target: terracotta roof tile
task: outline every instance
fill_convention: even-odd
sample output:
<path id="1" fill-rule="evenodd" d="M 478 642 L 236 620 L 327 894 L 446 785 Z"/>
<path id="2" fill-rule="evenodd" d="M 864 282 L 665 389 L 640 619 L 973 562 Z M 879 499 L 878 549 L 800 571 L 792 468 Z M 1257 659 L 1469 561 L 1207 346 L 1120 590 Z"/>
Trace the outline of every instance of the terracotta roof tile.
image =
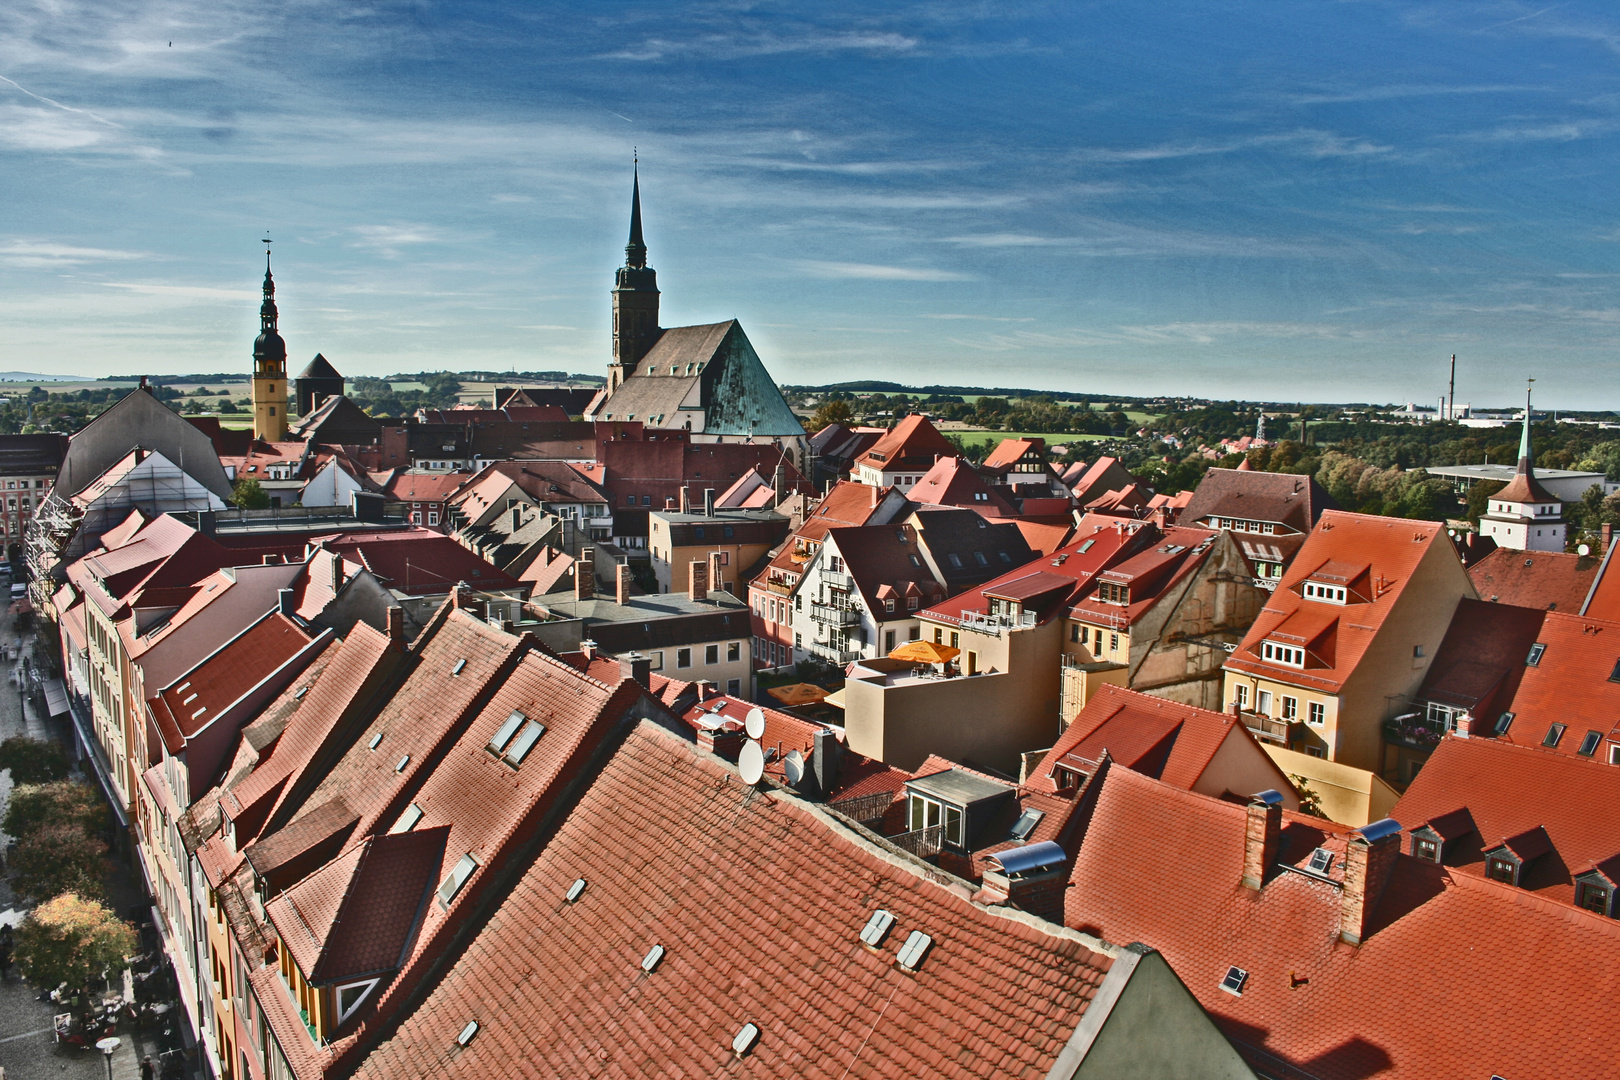
<path id="1" fill-rule="evenodd" d="M 1518 658 L 1513 675 L 1518 681 L 1510 702 L 1477 719 L 1476 732 L 1491 735 L 1501 711 L 1513 711 L 1514 717 L 1502 740 L 1522 746 L 1544 747 L 1552 724 L 1563 724 L 1567 730 L 1550 750 L 1574 757 L 1582 747 L 1582 741 L 1588 730 L 1601 733 L 1596 755 L 1606 762 L 1609 742 L 1620 742 L 1620 645 L 1620 623 L 1547 611 L 1533 640 L 1543 646 L 1535 666 L 1527 665 L 1528 651 Z"/>
<path id="2" fill-rule="evenodd" d="M 901 420 L 854 462 L 858 466 L 868 466 L 881 471 L 912 470 L 922 472 L 933 466 L 937 456 L 959 456 L 960 452 L 938 431 L 926 417 L 919 414 L 909 414 Z"/>
<path id="3" fill-rule="evenodd" d="M 1576 614 L 1580 612 L 1587 595 L 1596 579 L 1600 560 L 1594 557 L 1560 552 L 1527 552 L 1499 547 L 1470 567 L 1468 573 L 1482 599 L 1511 605 Z"/>

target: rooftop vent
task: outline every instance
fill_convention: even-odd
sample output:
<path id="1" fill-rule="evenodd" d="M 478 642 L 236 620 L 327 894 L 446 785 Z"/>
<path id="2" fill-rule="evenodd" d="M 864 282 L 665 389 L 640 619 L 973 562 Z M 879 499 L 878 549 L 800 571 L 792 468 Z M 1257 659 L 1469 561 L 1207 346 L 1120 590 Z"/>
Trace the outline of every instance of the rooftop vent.
<path id="1" fill-rule="evenodd" d="M 883 909 L 878 909 L 872 915 L 860 933 L 859 938 L 861 942 L 875 948 L 881 945 L 895 921 L 893 914 Z"/>
<path id="2" fill-rule="evenodd" d="M 459 675 L 466 665 L 468 660 L 465 658 L 461 658 L 453 665 L 451 673 L 453 675 Z"/>
<path id="3" fill-rule="evenodd" d="M 745 1056 L 757 1042 L 760 1036 L 760 1030 L 756 1024 L 749 1022 L 742 1027 L 732 1041 L 732 1049 L 738 1058 Z"/>
<path id="4" fill-rule="evenodd" d="M 383 738 L 383 733 L 378 732 L 368 741 L 368 749 L 375 750 L 380 744 Z"/>
<path id="5" fill-rule="evenodd" d="M 297 690 L 294 695 L 294 700 L 301 700 L 308 692 L 310 688 L 307 684 Z"/>
<path id="6" fill-rule="evenodd" d="M 1235 996 L 1241 997 L 1249 975 L 1247 971 L 1236 966 L 1230 966 L 1225 976 L 1221 981 L 1219 985 L 1221 989 Z"/>
<path id="7" fill-rule="evenodd" d="M 477 1021 L 469 1021 L 466 1026 L 462 1029 L 456 1038 L 457 1045 L 463 1047 L 467 1046 L 472 1040 L 479 1030 L 479 1025 Z"/>
<path id="8" fill-rule="evenodd" d="M 1335 855 L 1326 848 L 1317 847 L 1314 851 L 1308 863 L 1308 869 L 1315 874 L 1325 875 L 1329 872 Z"/>
<path id="9" fill-rule="evenodd" d="M 650 974 L 658 967 L 665 955 L 666 949 L 660 944 L 655 944 L 642 960 L 641 965 L 644 972 Z"/>
<path id="10" fill-rule="evenodd" d="M 587 884 L 585 879 L 579 877 L 570 887 L 565 895 L 565 901 L 570 904 L 576 902 L 584 892 Z"/>
<path id="11" fill-rule="evenodd" d="M 920 931 L 913 931 L 897 954 L 896 963 L 906 970 L 916 972 L 932 946 L 932 938 Z"/>
<path id="12" fill-rule="evenodd" d="M 409 763 L 411 755 L 407 754 L 402 756 L 395 766 L 396 773 L 402 773 Z"/>

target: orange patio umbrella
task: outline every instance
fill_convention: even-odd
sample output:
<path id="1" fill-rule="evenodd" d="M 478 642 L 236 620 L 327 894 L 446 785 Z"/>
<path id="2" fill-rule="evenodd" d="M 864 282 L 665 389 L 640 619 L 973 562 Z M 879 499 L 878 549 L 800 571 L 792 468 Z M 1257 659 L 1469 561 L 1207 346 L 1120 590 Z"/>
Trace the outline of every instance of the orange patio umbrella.
<path id="1" fill-rule="evenodd" d="M 941 664 L 946 663 L 958 656 L 961 651 L 957 648 L 924 640 L 915 640 L 907 643 L 895 649 L 888 654 L 891 659 L 931 664 Z"/>
<path id="2" fill-rule="evenodd" d="M 767 692 L 786 706 L 793 707 L 821 702 L 830 692 L 813 684 L 798 683 L 770 688 Z"/>

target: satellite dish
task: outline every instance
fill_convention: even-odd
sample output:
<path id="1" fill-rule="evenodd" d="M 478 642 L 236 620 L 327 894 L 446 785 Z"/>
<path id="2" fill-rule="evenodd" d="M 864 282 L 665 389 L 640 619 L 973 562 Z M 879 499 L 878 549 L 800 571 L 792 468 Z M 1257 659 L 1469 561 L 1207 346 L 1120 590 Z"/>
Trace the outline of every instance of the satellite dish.
<path id="1" fill-rule="evenodd" d="M 804 761 L 802 753 L 796 749 L 789 752 L 784 759 L 784 772 L 789 783 L 793 785 L 800 783 L 804 775 Z"/>
<path id="2" fill-rule="evenodd" d="M 739 769 L 744 783 L 751 786 L 757 784 L 763 777 L 765 764 L 764 753 L 759 743 L 751 738 L 742 747 L 739 757 Z"/>
<path id="3" fill-rule="evenodd" d="M 758 740 L 763 737 L 765 730 L 765 717 L 763 712 L 760 708 L 756 707 L 749 710 L 745 718 L 745 729 L 750 739 Z"/>
<path id="4" fill-rule="evenodd" d="M 1579 556 L 1585 557 L 1590 555 L 1591 549 L 1589 545 L 1585 544 L 1578 545 L 1577 551 Z"/>

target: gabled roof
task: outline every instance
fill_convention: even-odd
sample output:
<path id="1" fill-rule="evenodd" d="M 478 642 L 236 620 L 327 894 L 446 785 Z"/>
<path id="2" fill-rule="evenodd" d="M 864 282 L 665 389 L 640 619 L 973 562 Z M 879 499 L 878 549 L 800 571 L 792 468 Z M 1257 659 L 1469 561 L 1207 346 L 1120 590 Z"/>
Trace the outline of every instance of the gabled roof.
<path id="1" fill-rule="evenodd" d="M 1056 769 L 1061 766 L 1089 776 L 1097 768 L 1104 752 L 1118 765 L 1155 778 L 1180 789 L 1193 790 L 1228 738 L 1235 734 L 1252 742 L 1254 738 L 1235 717 L 1105 684 L 1098 688 L 1031 775 L 1031 783 L 1042 782 L 1048 790 L 1057 790 Z M 1289 791 L 1289 780 L 1257 744 L 1253 750 L 1275 775 L 1275 788 Z"/>
<path id="2" fill-rule="evenodd" d="M 53 492 L 66 499 L 97 480 L 137 445 L 161 455 L 170 462 L 183 462 L 186 473 L 222 501 L 231 494 L 231 484 L 219 462 L 216 449 L 209 437 L 143 388 L 137 388 L 102 412 L 71 437 Z"/>
<path id="3" fill-rule="evenodd" d="M 1374 1076 L 1399 1080 L 1496 1074 L 1504 1077 L 1601 1075 L 1611 1071 L 1620 1022 L 1612 1006 L 1620 963 L 1620 922 L 1397 854 L 1389 881 L 1372 912 L 1370 931 L 1359 947 L 1340 943 L 1343 880 L 1286 871 L 1275 873 L 1258 892 L 1241 887 L 1247 808 L 1173 787 L 1126 769 L 1110 769 L 1072 871 L 1064 921 L 1110 940 L 1152 941 L 1240 1050 L 1267 1076 L 1353 1080 Z M 1285 861 L 1302 866 L 1319 845 L 1335 853 L 1334 868 L 1343 864 L 1344 828 L 1284 812 Z M 1219 987 L 1233 965 L 1248 973 L 1240 996 Z M 1528 1017 L 1536 1030 L 1556 1035 L 1527 1037 Z"/>
<path id="4" fill-rule="evenodd" d="M 471 479 L 471 474 L 461 472 L 431 473 L 411 471 L 400 471 L 393 474 L 383 489 L 393 499 L 404 502 L 443 502 Z"/>
<path id="5" fill-rule="evenodd" d="M 1032 453 L 1044 454 L 1045 446 L 1044 438 L 1031 436 L 1029 437 L 1003 439 L 985 459 L 983 463 L 985 468 L 1000 471 L 1008 470 L 1026 455 Z"/>
<path id="6" fill-rule="evenodd" d="M 1479 717 L 1473 730 L 1490 735 L 1502 710 L 1511 710 L 1515 715 L 1502 740 L 1522 746 L 1545 747 L 1553 723 L 1565 725 L 1565 732 L 1550 749 L 1561 755 L 1576 755 L 1588 730 L 1602 734 L 1595 753 L 1607 756 L 1609 741 L 1620 740 L 1620 645 L 1620 623 L 1546 611 L 1534 642 L 1545 646 L 1533 667 L 1527 663 L 1529 650 L 1518 658 L 1517 691 L 1491 715 Z"/>
<path id="7" fill-rule="evenodd" d="M 1019 512 L 1009 501 L 988 485 L 971 464 L 957 456 L 941 456 L 908 492 L 908 497 L 918 503 L 970 508 L 995 518 L 1015 518 Z"/>
<path id="8" fill-rule="evenodd" d="M 448 592 L 460 581 L 480 590 L 497 590 L 515 588 L 519 582 L 443 534 L 421 527 L 370 533 L 354 532 L 340 533 L 321 539 L 327 549 L 341 553 L 345 558 L 361 563 L 389 588 L 408 594 L 438 594 Z"/>
<path id="9" fill-rule="evenodd" d="M 1205 474 L 1181 513 L 1180 520 L 1188 524 L 1206 524 L 1211 517 L 1224 517 L 1282 524 L 1299 533 L 1310 533 L 1324 511 L 1338 509 L 1338 505 L 1312 476 L 1235 469 L 1211 468 Z"/>
<path id="10" fill-rule="evenodd" d="M 1434 701 L 1467 709 L 1473 716 L 1475 733 L 1489 733 L 1498 713 L 1509 705 L 1517 689 L 1531 647 L 1538 638 L 1544 619 L 1545 611 L 1465 598 L 1459 602 L 1446 634 L 1415 698 L 1418 702 Z"/>
<path id="11" fill-rule="evenodd" d="M 956 593 L 1006 573 L 1009 568 L 1028 564 L 1037 555 L 1027 545 L 1021 532 L 1011 522 L 993 522 L 967 508 L 923 506 L 914 511 L 908 520 L 915 527 L 919 543 L 944 582 L 948 593 Z"/>
<path id="12" fill-rule="evenodd" d="M 1424 557 L 1438 543 L 1445 543 L 1440 558 L 1458 558 L 1442 526 L 1438 523 L 1355 514 L 1330 509 L 1323 514 L 1237 650 L 1226 660 L 1226 668 L 1337 691 L 1358 665 Z M 1261 644 L 1304 608 L 1335 619 L 1333 654 L 1313 654 L 1302 671 L 1262 660 Z M 1365 601 L 1339 606 L 1303 598 L 1302 583 L 1324 570 L 1336 581 L 1344 575 L 1340 567 L 1365 567 L 1359 578 L 1371 592 Z"/>
<path id="13" fill-rule="evenodd" d="M 891 613 L 885 610 L 884 600 L 919 595 L 922 607 L 946 593 L 946 587 L 936 580 L 920 550 L 915 529 L 901 525 L 874 525 L 861 527 L 833 529 L 827 535 L 828 541 L 835 545 L 873 618 L 878 622 L 915 617 L 902 598 Z"/>
<path id="14" fill-rule="evenodd" d="M 314 639 L 301 625 L 278 611 L 271 611 L 163 690 L 149 704 L 159 731 L 171 755 L 183 751 L 186 741 L 224 715 L 234 703 L 302 652 Z"/>
<path id="15" fill-rule="evenodd" d="M 585 787 L 577 804 L 427 999 L 359 1069 L 361 1078 L 431 1075 L 447 1080 L 508 1076 L 515 1059 L 568 1075 L 601 1070 L 628 1075 L 745 1076 L 1046 1076 L 1114 961 L 1091 939 L 1019 914 L 985 910 L 931 879 L 918 863 L 860 840 L 837 821 L 792 796 L 748 797 L 726 765 L 652 723 L 643 720 Z M 934 941 L 913 975 L 896 969 L 893 957 L 915 929 Z M 873 953 L 855 939 L 878 907 L 895 914 L 895 928 Z M 740 1061 L 730 1044 L 749 1021 L 762 1036 Z M 1015 972 L 1039 993 L 1009 993 L 1008 982 L 986 972 Z M 480 1030 L 464 1049 L 446 1051 L 465 1024 L 476 1017 Z M 650 975 L 640 965 L 654 944 L 664 946 L 664 959 Z M 578 877 L 587 881 L 575 904 L 562 898 Z M 575 1066 L 581 1046 L 593 1048 L 590 1069 Z"/>
<path id="16" fill-rule="evenodd" d="M 1540 858 L 1521 872 L 1520 887 L 1567 904 L 1574 904 L 1573 877 L 1593 864 L 1620 855 L 1620 767 L 1487 739 L 1447 737 L 1440 743 L 1390 814 L 1408 831 L 1465 809 L 1474 829 L 1466 834 L 1450 837 L 1442 852 L 1444 865 L 1460 873 L 1484 877 L 1484 852 L 1506 843 L 1521 857 L 1534 858 L 1527 843 L 1550 847 L 1556 857 Z M 1539 829 L 1544 831 L 1545 840 L 1518 839 Z"/>
<path id="17" fill-rule="evenodd" d="M 959 457 L 959 451 L 932 424 L 924 415 L 910 414 L 901 420 L 854 462 L 856 466 L 869 467 L 883 472 L 906 471 L 922 472 L 931 468 L 939 456 Z"/>
<path id="18" fill-rule="evenodd" d="M 1499 547 L 1469 567 L 1468 573 L 1482 599 L 1517 606 L 1577 614 L 1597 577 L 1599 561 L 1596 557 L 1560 552 L 1522 551 Z"/>
<path id="19" fill-rule="evenodd" d="M 1077 619 L 1100 618 L 1110 625 L 1130 626 L 1155 607 L 1171 588 L 1199 569 L 1210 554 L 1218 534 L 1202 529 L 1171 525 L 1157 537 L 1157 542 L 1110 564 L 1095 575 L 1090 586 L 1079 592 L 1069 611 L 1070 616 Z M 1129 604 L 1123 605 L 1101 602 L 1096 586 L 1096 581 L 1107 581 L 1128 587 Z"/>

